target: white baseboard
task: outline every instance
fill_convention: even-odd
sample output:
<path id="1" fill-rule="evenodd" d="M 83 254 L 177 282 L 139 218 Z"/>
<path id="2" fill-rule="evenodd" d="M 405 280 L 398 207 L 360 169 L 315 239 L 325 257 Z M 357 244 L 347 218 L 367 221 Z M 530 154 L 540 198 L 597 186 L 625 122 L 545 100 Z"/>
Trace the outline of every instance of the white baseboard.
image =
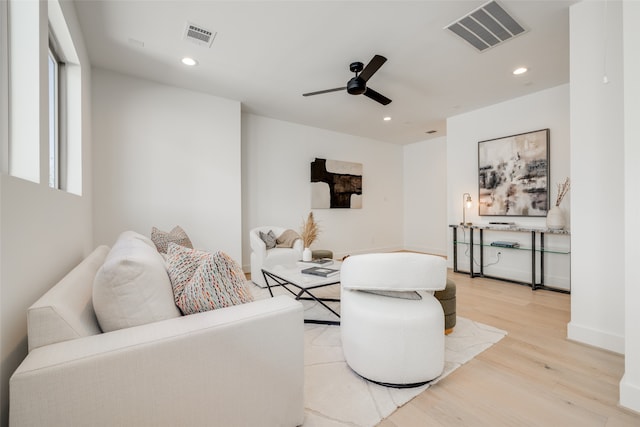
<path id="1" fill-rule="evenodd" d="M 447 249 L 418 246 L 414 246 L 410 245 L 404 247 L 404 250 L 409 251 L 417 252 L 434 255 L 445 257 L 447 257 Z"/>
<path id="2" fill-rule="evenodd" d="M 574 341 L 611 351 L 620 354 L 624 354 L 625 350 L 625 340 L 623 336 L 617 335 L 575 324 L 575 322 L 570 322 L 567 327 L 567 338 Z"/>
<path id="3" fill-rule="evenodd" d="M 622 379 L 620 383 L 620 405 L 631 410 L 635 411 L 640 413 L 640 385 L 631 383 L 630 379 L 628 374 L 625 374 Z"/>

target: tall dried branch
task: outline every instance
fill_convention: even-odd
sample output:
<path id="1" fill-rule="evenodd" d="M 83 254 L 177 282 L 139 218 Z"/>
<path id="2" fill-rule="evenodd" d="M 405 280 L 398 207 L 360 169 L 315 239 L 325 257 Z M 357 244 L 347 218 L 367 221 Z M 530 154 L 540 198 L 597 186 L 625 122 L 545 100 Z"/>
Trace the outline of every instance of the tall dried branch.
<path id="1" fill-rule="evenodd" d="M 564 198 L 570 189 L 570 180 L 568 176 L 563 183 L 559 183 L 557 186 L 558 188 L 558 192 L 556 201 L 555 206 L 560 206 L 561 203 Z"/>

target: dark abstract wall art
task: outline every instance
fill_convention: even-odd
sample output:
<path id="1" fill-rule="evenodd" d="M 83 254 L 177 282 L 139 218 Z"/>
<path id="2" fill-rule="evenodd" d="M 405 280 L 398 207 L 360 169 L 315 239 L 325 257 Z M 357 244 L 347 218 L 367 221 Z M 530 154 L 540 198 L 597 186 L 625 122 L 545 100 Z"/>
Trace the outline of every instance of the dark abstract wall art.
<path id="1" fill-rule="evenodd" d="M 479 188 L 479 216 L 546 216 L 549 205 L 549 193 L 548 189 L 549 173 L 549 128 L 536 131 L 478 142 Z"/>
<path id="2" fill-rule="evenodd" d="M 362 208 L 362 164 L 357 163 L 329 160 L 317 158 L 311 163 L 311 209 L 336 208 Z"/>

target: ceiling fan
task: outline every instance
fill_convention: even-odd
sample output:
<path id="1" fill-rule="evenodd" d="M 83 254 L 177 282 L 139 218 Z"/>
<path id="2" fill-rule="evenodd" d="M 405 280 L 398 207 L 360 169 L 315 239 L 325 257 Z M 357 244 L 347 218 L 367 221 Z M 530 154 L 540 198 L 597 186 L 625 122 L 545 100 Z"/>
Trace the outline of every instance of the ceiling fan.
<path id="1" fill-rule="evenodd" d="M 358 95 L 362 94 L 383 105 L 389 104 L 392 100 L 372 89 L 367 87 L 366 83 L 372 76 L 388 59 L 380 55 L 375 55 L 369 63 L 364 67 L 362 62 L 355 62 L 351 63 L 349 69 L 356 74 L 356 75 L 347 82 L 347 86 L 302 94 L 305 96 L 310 96 L 339 91 L 346 90 L 349 94 Z"/>

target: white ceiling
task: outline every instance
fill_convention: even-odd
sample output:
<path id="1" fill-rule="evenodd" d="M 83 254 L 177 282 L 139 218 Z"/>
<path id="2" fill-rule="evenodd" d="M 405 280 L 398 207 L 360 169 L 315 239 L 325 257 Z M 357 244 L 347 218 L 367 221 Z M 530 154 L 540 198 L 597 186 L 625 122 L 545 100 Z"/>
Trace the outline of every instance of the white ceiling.
<path id="1" fill-rule="evenodd" d="M 446 134 L 446 118 L 482 107 L 568 82 L 569 76 L 569 6 L 576 1 L 549 1 L 499 0 L 500 4 L 527 29 L 527 33 L 481 53 L 443 28 L 486 2 L 482 1 L 451 0 L 437 1 L 243 1 L 75 0 L 76 6 L 92 65 L 242 102 L 243 111 L 282 120 L 398 144 L 417 142 Z M 356 60 L 367 64 L 374 54 L 384 55 L 388 60 L 368 82 L 369 86 L 394 101 L 386 107 L 366 97 L 338 92 L 303 98 L 302 93 L 344 86 L 353 75 L 348 65 Z M 187 21 L 218 33 L 211 47 L 204 47 L 182 39 Z M 199 60 L 199 66 L 188 68 L 179 62 L 185 55 Z M 529 72 L 520 76 L 511 75 L 517 66 L 528 66 Z M 392 121 L 384 122 L 383 116 L 392 116 Z M 427 130 L 437 130 L 436 134 L 426 135 Z"/>

